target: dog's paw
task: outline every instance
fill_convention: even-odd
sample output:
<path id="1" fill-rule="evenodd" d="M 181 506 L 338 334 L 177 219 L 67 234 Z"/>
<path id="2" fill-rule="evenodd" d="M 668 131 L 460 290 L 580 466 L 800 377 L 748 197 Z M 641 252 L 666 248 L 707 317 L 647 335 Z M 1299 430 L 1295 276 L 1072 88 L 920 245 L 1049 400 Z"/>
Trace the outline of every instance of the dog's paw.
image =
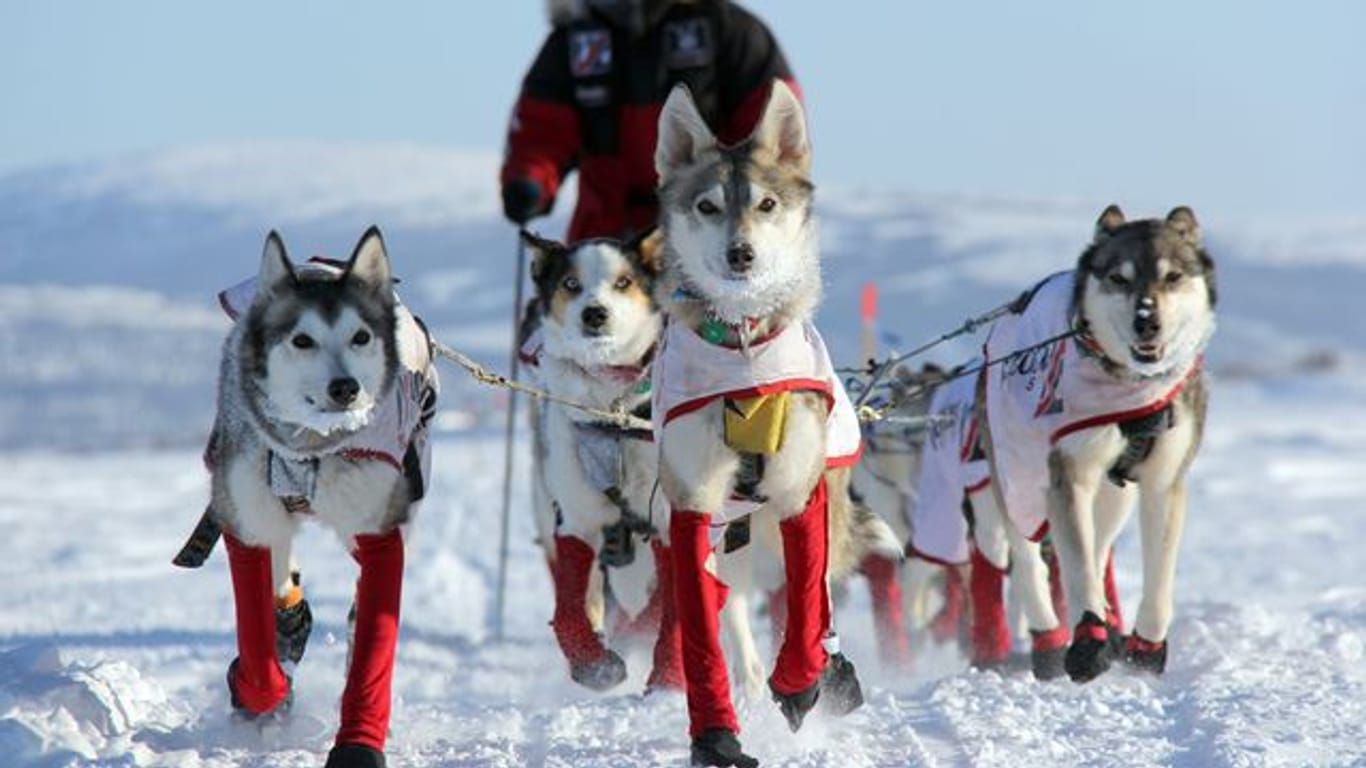
<path id="1" fill-rule="evenodd" d="M 292 679 L 287 675 L 283 676 L 283 690 L 248 690 L 243 688 L 239 671 L 239 659 L 235 658 L 227 669 L 226 680 L 230 695 L 230 702 L 233 709 L 246 719 L 251 720 L 268 715 L 285 713 L 292 705 L 293 700 Z"/>
<path id="2" fill-rule="evenodd" d="M 286 608 L 275 609 L 276 625 L 276 639 L 278 656 L 281 660 L 298 664 L 303 657 L 311 631 L 313 620 L 310 607 L 306 599 L 300 599 L 296 604 Z"/>
<path id="3" fill-rule="evenodd" d="M 820 679 L 821 695 L 820 699 L 823 711 L 837 717 L 847 715 L 863 705 L 864 697 L 854 665 L 841 653 L 833 653 L 830 657 Z"/>
<path id="4" fill-rule="evenodd" d="M 384 754 L 370 746 L 361 744 L 338 744 L 330 750 L 324 768 L 385 768 L 386 762 Z"/>
<path id="5" fill-rule="evenodd" d="M 606 691 L 616 686 L 625 680 L 627 673 L 625 662 L 615 651 L 607 649 L 601 657 L 592 661 L 571 664 L 570 675 L 573 681 L 595 691 Z"/>
<path id="6" fill-rule="evenodd" d="M 1051 630 L 1031 631 L 1032 640 L 1030 656 L 1030 665 L 1035 678 L 1042 681 L 1056 679 L 1066 674 L 1064 660 L 1068 645 L 1069 633 L 1064 626 L 1060 625 Z"/>
<path id="7" fill-rule="evenodd" d="M 758 768 L 758 760 L 744 753 L 735 732 L 721 728 L 712 728 L 704 731 L 692 740 L 690 755 L 690 766 L 708 766 L 746 768 Z"/>
<path id="8" fill-rule="evenodd" d="M 1064 668 L 1068 675 L 1074 682 L 1083 683 L 1088 682 L 1105 673 L 1111 665 L 1112 655 L 1108 629 L 1104 621 L 1088 610 L 1074 630 L 1072 643 L 1065 653 Z"/>
<path id="9" fill-rule="evenodd" d="M 1167 658 L 1168 644 L 1167 640 L 1157 643 L 1146 640 L 1134 633 L 1127 637 L 1122 658 L 1125 664 L 1139 671 L 1161 676 L 1165 669 Z"/>
<path id="10" fill-rule="evenodd" d="M 821 695 L 821 680 L 817 681 L 804 690 L 789 694 L 783 693 L 774 688 L 770 679 L 769 686 L 773 699 L 777 704 L 791 731 L 795 733 L 800 729 L 806 716 L 815 706 Z"/>

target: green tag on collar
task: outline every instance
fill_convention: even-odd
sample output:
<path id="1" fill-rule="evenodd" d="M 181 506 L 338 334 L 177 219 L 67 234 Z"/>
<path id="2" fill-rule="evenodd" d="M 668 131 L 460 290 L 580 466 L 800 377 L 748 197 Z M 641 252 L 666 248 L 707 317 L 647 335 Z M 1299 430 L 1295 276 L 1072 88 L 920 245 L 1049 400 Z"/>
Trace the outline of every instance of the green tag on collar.
<path id="1" fill-rule="evenodd" d="M 643 394 L 651 391 L 651 378 L 647 376 L 641 379 L 634 387 L 633 392 L 637 394 Z"/>
<path id="2" fill-rule="evenodd" d="M 706 341 L 712 344 L 719 345 L 724 342 L 727 334 L 727 325 L 715 318 L 707 317 L 703 322 L 700 328 L 700 335 Z"/>

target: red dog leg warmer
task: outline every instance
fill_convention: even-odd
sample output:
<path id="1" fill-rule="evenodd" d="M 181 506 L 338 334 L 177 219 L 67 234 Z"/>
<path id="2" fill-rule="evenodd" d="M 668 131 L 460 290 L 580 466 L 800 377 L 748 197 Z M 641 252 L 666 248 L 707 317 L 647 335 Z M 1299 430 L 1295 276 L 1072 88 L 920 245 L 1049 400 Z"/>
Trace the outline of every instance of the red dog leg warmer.
<path id="1" fill-rule="evenodd" d="M 556 559 L 553 571 L 555 586 L 555 610 L 551 624 L 563 654 L 571 664 L 583 664 L 598 660 L 606 654 L 606 648 L 592 628 L 586 610 L 587 592 L 595 555 L 591 546 L 581 539 L 570 536 L 555 536 Z"/>
<path id="2" fill-rule="evenodd" d="M 965 601 L 964 586 L 961 572 L 958 566 L 946 566 L 945 571 L 945 582 L 944 603 L 932 621 L 930 627 L 930 633 L 935 642 L 942 643 L 958 637 Z"/>
<path id="3" fill-rule="evenodd" d="M 718 612 L 725 599 L 727 588 L 704 568 L 710 552 L 709 515 L 700 512 L 676 510 L 671 515 L 670 526 L 674 573 L 674 588 L 677 616 L 681 631 L 681 644 L 691 735 L 696 737 L 709 728 L 722 728 L 739 733 L 738 721 L 731 700 L 726 661 L 720 644 Z"/>
<path id="4" fill-rule="evenodd" d="M 822 642 L 831 625 L 830 603 L 826 580 L 828 560 L 827 499 L 824 477 L 817 482 L 802 514 L 782 521 L 779 525 L 785 561 L 787 619 L 783 639 L 770 683 L 778 693 L 789 694 L 801 692 L 817 682 L 827 663 L 827 653 Z"/>
<path id="5" fill-rule="evenodd" d="M 1062 580 L 1061 568 L 1055 551 L 1050 546 L 1043 549 L 1043 557 L 1045 564 L 1048 569 L 1050 597 L 1060 626 L 1071 626 L 1068 617 L 1068 604 Z"/>
<path id="6" fill-rule="evenodd" d="M 647 688 L 668 688 L 685 690 L 680 629 L 674 594 L 674 570 L 672 549 L 656 540 L 651 543 L 655 558 L 657 584 L 650 603 L 659 603 L 659 619 L 658 632 L 654 647 L 652 671 L 647 681 Z"/>
<path id="7" fill-rule="evenodd" d="M 969 583 L 972 603 L 971 636 L 971 657 L 974 664 L 988 666 L 1004 663 L 1009 654 L 1011 641 L 1003 595 L 1004 572 L 991 563 L 974 545 L 971 549 Z"/>
<path id="8" fill-rule="evenodd" d="M 398 632 L 404 557 L 404 545 L 400 532 L 395 529 L 385 534 L 365 534 L 356 536 L 353 557 L 361 565 L 356 597 L 356 616 L 350 666 L 341 705 L 341 720 L 336 739 L 336 744 L 364 744 L 382 752 L 386 738 L 391 708 L 391 684 Z"/>
<path id="9" fill-rule="evenodd" d="M 868 579 L 879 648 L 880 657 L 885 664 L 896 666 L 908 665 L 911 660 L 911 649 L 905 626 L 903 611 L 903 597 L 897 574 L 897 563 L 891 559 L 877 555 L 870 555 L 864 559 L 861 569 Z"/>
<path id="10" fill-rule="evenodd" d="M 1124 626 L 1118 590 L 1115 582 L 1113 549 L 1107 557 L 1104 586 L 1107 604 L 1106 622 L 1113 627 L 1116 634 L 1122 635 Z"/>
<path id="11" fill-rule="evenodd" d="M 240 704 L 257 714 L 271 711 L 283 701 L 289 690 L 289 683 L 279 663 L 276 642 L 274 581 L 272 573 L 271 552 L 268 547 L 248 546 L 230 534 L 225 534 L 225 540 L 234 592 L 238 649 L 238 661 L 233 683 Z"/>

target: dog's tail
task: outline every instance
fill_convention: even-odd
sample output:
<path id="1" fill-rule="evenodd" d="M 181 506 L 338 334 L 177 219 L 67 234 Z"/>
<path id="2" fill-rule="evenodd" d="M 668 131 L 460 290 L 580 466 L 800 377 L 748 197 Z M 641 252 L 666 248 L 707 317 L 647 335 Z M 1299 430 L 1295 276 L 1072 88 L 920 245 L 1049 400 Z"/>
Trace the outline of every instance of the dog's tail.
<path id="1" fill-rule="evenodd" d="M 889 525 L 865 505 L 854 501 L 850 494 L 851 469 L 846 467 L 828 469 L 825 474 L 829 501 L 830 563 L 829 575 L 832 580 L 841 580 L 856 570 L 868 555 L 877 555 L 898 560 L 903 557 L 902 546 Z"/>

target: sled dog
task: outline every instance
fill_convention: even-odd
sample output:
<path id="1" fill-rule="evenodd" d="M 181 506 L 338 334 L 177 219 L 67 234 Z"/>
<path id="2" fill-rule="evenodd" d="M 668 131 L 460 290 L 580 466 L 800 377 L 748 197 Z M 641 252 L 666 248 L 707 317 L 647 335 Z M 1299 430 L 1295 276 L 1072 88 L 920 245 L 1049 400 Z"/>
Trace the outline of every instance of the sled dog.
<path id="1" fill-rule="evenodd" d="M 978 668 L 1001 668 L 1009 663 L 1013 637 L 1002 593 L 1005 575 L 1009 573 L 1014 606 L 1025 614 L 1025 626 L 1056 626 L 1057 618 L 1051 607 L 1034 604 L 1029 600 L 1051 598 L 1049 573 L 1038 543 L 1025 539 L 1006 521 L 990 487 L 990 471 L 982 445 L 976 410 L 976 390 L 982 360 L 974 359 L 941 375 L 928 397 L 929 424 L 923 440 L 911 516 L 911 562 L 938 563 L 955 570 L 967 565 L 967 587 L 971 603 L 966 636 L 971 663 Z M 1048 677 L 1039 666 L 1051 661 L 1060 675 L 1063 648 L 1067 640 L 1066 631 L 1034 635 L 1032 652 L 1036 675 Z M 957 622 L 946 621 L 941 636 L 957 628 Z"/>
<path id="2" fill-rule="evenodd" d="M 291 542 L 302 520 L 309 517 L 332 527 L 360 566 L 353 611 L 351 644 L 338 733 L 326 765 L 335 768 L 382 765 L 390 712 L 390 687 L 397 635 L 404 551 L 402 531 L 424 493 L 424 470 L 429 460 L 427 425 L 435 405 L 437 380 L 425 331 L 395 297 L 388 257 L 379 230 L 370 228 L 343 267 L 292 263 L 278 234 L 267 236 L 258 277 L 219 296 L 236 321 L 223 346 L 217 415 L 207 455 L 212 481 L 210 514 L 224 532 L 235 600 L 238 653 L 227 672 L 232 707 L 249 717 L 280 711 L 291 702 L 292 672 L 302 656 L 311 620 L 291 557 Z"/>
<path id="3" fill-rule="evenodd" d="M 1197 219 L 1189 208 L 1177 207 L 1164 218 L 1127 222 L 1119 208 L 1111 205 L 1099 217 L 1093 241 L 1083 252 L 1074 270 L 1049 277 L 1021 298 L 1012 312 L 994 323 L 986 343 L 987 360 L 1000 362 L 980 378 L 979 394 L 985 442 L 998 502 L 1018 531 L 1036 541 L 1048 530 L 1058 555 L 1070 607 L 1079 617 L 1062 663 L 1066 673 L 1080 683 L 1104 673 L 1116 656 L 1139 669 L 1161 674 L 1166 664 L 1177 552 L 1186 509 L 1185 477 L 1201 441 L 1208 397 L 1201 356 L 1215 328 L 1215 265 L 1202 245 Z M 1106 620 L 1118 607 L 1103 585 L 1113 543 L 1138 497 L 1144 588 L 1131 635 Z M 1042 344 L 1071 329 L 1076 336 Z"/>
<path id="4" fill-rule="evenodd" d="M 727 670 L 719 638 L 718 611 L 726 601 L 727 552 L 744 551 L 766 526 L 777 528 L 785 588 L 786 628 L 768 688 L 794 731 L 819 700 L 836 714 L 850 711 L 863 701 L 853 666 L 839 651 L 831 620 L 828 572 L 849 533 L 848 469 L 861 451 L 857 419 L 810 317 L 820 297 L 820 273 L 810 176 L 811 153 L 802 106 L 787 85 L 777 81 L 752 135 L 735 146 L 720 145 L 683 86 L 675 89 L 662 109 L 656 154 L 664 247 L 664 269 L 656 291 L 667 318 L 654 369 L 653 414 L 659 449 L 661 486 L 671 506 L 670 533 L 694 764 L 755 765 L 741 749 Z M 734 584 L 737 594 L 750 585 Z"/>
<path id="5" fill-rule="evenodd" d="M 626 428 L 556 402 L 536 400 L 533 404 L 534 468 L 537 525 L 555 587 L 554 633 L 575 681 L 597 691 L 613 687 L 625 679 L 626 667 L 620 655 L 600 640 L 601 602 L 604 585 L 624 614 L 620 624 L 642 623 L 642 631 L 655 635 L 655 662 L 647 687 L 683 688 L 673 599 L 671 560 L 657 529 L 667 528 L 667 506 L 654 492 L 657 481 L 657 451 L 651 431 Z M 650 371 L 661 328 L 661 316 L 651 290 L 658 272 L 659 240 L 657 230 L 624 243 L 607 239 L 586 240 L 569 246 L 526 233 L 522 236 L 532 256 L 531 274 L 537 292 L 528 307 L 524 328 L 531 329 L 522 351 L 543 387 L 555 397 L 605 410 L 626 412 L 649 419 Z M 596 576 L 595 562 L 604 565 L 605 586 Z"/>

